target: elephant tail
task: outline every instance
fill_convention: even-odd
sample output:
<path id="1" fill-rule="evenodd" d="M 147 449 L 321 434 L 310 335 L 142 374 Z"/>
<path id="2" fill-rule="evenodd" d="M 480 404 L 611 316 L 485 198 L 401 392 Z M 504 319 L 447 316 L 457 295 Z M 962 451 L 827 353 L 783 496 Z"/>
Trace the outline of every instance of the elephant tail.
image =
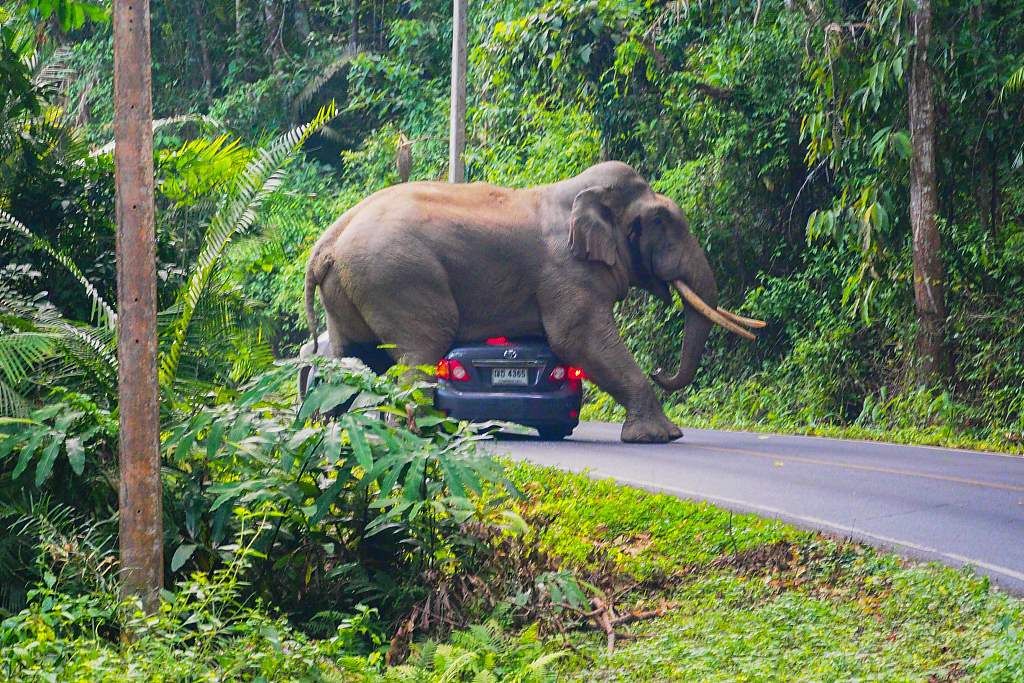
<path id="1" fill-rule="evenodd" d="M 306 319 L 313 345 L 313 354 L 317 354 L 318 346 L 317 317 L 315 305 L 316 289 L 322 277 L 322 273 L 318 273 L 319 267 L 318 248 L 314 248 L 307 264 L 305 276 L 305 286 L 304 291 Z"/>

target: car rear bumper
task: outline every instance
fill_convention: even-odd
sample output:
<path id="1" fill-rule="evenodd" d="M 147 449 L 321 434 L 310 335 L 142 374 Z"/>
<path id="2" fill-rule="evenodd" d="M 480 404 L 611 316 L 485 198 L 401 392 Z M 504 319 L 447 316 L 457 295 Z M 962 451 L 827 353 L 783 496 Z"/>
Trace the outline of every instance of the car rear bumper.
<path id="1" fill-rule="evenodd" d="M 560 426 L 573 427 L 578 424 L 581 401 L 581 392 L 569 386 L 554 392 L 461 392 L 453 388 L 450 383 L 439 382 L 435 392 L 434 402 L 436 407 L 455 419 L 474 421 L 501 420 L 533 427 L 544 426 Z"/>

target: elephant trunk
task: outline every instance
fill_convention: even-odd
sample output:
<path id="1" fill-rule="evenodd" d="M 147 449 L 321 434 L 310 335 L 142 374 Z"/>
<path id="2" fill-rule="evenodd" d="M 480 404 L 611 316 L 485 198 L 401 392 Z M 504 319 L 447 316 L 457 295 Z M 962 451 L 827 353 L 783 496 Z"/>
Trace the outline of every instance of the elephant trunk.
<path id="1" fill-rule="evenodd" d="M 718 298 L 717 284 L 703 251 L 698 248 L 690 251 L 690 262 L 685 269 L 685 281 L 676 280 L 672 283 L 683 295 L 686 313 L 684 335 L 680 351 L 678 367 L 674 375 L 670 375 L 659 369 L 652 376 L 655 382 L 667 391 L 675 392 L 689 385 L 692 381 L 706 346 L 713 323 L 706 310 L 701 310 L 700 304 L 713 310 L 717 306 Z M 686 296 L 685 291 L 690 292 L 693 296 Z"/>
<path id="2" fill-rule="evenodd" d="M 712 326 L 716 324 L 752 342 L 757 337 L 746 328 L 765 328 L 766 322 L 741 316 L 717 306 L 718 296 L 717 285 L 703 252 L 694 250 L 686 281 L 676 280 L 671 283 L 681 294 L 686 310 L 684 339 L 681 347 L 679 364 L 676 373 L 670 376 L 660 369 L 652 374 L 652 379 L 667 391 L 675 392 L 689 385 L 692 381 L 705 348 Z"/>

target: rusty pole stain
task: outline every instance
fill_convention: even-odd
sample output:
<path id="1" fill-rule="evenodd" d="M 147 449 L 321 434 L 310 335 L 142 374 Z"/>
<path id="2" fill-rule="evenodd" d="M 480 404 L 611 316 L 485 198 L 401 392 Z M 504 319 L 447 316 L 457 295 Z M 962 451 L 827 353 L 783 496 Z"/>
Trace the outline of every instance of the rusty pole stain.
<path id="1" fill-rule="evenodd" d="M 120 457 L 120 549 L 124 595 L 139 595 L 146 610 L 152 612 L 159 605 L 159 592 L 163 585 L 163 541 L 159 443 L 159 411 L 157 373 L 156 284 L 152 132 L 151 65 L 149 0 L 114 0 L 113 7 L 114 52 L 114 115 L 117 243 L 118 357 L 119 361 Z"/>

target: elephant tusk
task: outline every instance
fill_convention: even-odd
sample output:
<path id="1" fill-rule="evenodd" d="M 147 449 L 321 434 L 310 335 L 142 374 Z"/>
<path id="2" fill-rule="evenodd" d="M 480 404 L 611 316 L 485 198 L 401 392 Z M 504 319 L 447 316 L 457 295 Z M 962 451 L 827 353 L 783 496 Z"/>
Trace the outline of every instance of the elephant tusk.
<path id="1" fill-rule="evenodd" d="M 744 317 L 718 306 L 717 311 L 727 318 L 739 324 L 752 328 L 763 328 L 767 326 L 766 322 L 761 320 Z"/>
<path id="2" fill-rule="evenodd" d="M 682 281 L 677 280 L 672 282 L 685 301 L 710 321 L 750 341 L 757 340 L 755 335 L 728 319 L 716 310 L 710 307 L 701 297 Z"/>

